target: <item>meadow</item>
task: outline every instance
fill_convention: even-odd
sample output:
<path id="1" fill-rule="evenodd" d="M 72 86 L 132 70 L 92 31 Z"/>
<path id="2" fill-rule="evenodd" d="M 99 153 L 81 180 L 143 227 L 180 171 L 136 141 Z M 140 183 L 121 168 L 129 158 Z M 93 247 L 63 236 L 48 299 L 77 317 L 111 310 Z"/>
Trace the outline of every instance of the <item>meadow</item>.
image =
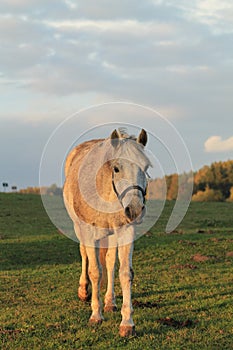
<path id="1" fill-rule="evenodd" d="M 165 224 L 175 202 L 167 202 L 164 212 L 158 223 L 144 236 L 135 242 L 133 265 L 135 275 L 132 292 L 137 336 L 126 339 L 122 338 L 117 334 L 121 317 L 119 309 L 116 313 L 105 314 L 105 320 L 100 327 L 89 327 L 90 305 L 79 301 L 77 297 L 77 289 L 81 266 L 78 244 L 61 235 L 48 219 L 38 195 L 8 194 L 0 193 L 0 350 L 59 349 L 156 349 L 165 350 L 174 349 L 228 350 L 233 348 L 233 203 L 221 202 L 192 202 L 186 216 L 178 228 L 168 235 L 164 231 Z M 117 275 L 116 282 L 116 293 L 119 308 L 122 302 L 120 283 Z"/>

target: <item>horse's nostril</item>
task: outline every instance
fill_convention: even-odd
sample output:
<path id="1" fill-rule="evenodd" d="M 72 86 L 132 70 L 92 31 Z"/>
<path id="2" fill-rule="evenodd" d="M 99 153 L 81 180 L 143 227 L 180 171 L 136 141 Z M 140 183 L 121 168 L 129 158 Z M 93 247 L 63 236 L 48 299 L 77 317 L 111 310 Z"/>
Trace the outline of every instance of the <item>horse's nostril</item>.
<path id="1" fill-rule="evenodd" d="M 125 213 L 127 217 L 131 219 L 131 213 L 130 208 L 128 205 L 125 209 Z"/>

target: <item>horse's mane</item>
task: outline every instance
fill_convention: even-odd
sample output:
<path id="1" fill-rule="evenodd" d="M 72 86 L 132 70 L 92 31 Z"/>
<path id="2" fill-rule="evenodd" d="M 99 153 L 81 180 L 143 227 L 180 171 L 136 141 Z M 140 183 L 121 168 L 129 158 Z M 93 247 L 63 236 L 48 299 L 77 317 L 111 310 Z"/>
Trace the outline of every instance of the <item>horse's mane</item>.
<path id="1" fill-rule="evenodd" d="M 136 139 L 137 139 L 135 135 L 129 135 L 127 131 L 127 128 L 123 127 L 120 127 L 118 130 L 119 133 L 121 138 L 126 139 L 131 139 L 136 141 Z"/>

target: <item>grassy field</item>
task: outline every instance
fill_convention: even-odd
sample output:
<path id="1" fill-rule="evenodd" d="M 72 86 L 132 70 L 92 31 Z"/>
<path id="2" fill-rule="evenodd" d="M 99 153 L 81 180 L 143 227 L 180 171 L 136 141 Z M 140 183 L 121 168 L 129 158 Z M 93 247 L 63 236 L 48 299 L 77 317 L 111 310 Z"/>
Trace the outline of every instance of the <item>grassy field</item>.
<path id="1" fill-rule="evenodd" d="M 168 203 L 160 221 L 147 235 L 136 241 L 133 264 L 135 275 L 133 286 L 134 319 L 137 333 L 136 337 L 125 339 L 119 338 L 118 331 L 120 320 L 120 311 L 105 315 L 105 320 L 99 328 L 91 328 L 87 326 L 90 313 L 90 305 L 80 302 L 77 297 L 77 288 L 81 267 L 78 245 L 60 234 L 50 222 L 43 209 L 39 195 L 0 194 L 0 319 L 0 350 L 63 349 L 158 349 L 162 350 L 177 349 L 209 349 L 214 350 L 233 349 L 233 203 L 192 203 L 188 212 L 181 225 L 171 234 L 164 234 L 164 225 L 174 203 Z M 117 305 L 121 305 L 121 290 L 117 276 L 116 283 Z"/>

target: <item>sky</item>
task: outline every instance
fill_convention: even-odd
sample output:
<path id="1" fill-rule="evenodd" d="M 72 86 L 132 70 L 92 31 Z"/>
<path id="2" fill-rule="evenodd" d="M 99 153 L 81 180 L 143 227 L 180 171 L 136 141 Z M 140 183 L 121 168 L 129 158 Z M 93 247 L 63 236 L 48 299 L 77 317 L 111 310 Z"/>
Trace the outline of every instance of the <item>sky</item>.
<path id="1" fill-rule="evenodd" d="M 191 1 L 177 0 L 122 0 L 114 1 L 100 0 L 95 2 L 90 0 L 2 0 L 0 4 L 0 142 L 0 181 L 23 188 L 29 186 L 38 186 L 40 164 L 43 151 L 48 139 L 61 122 L 65 129 L 68 118 L 81 110 L 92 108 L 88 116 L 83 112 L 72 122 L 72 130 L 76 130 L 77 141 L 81 132 L 103 123 L 116 122 L 136 123 L 140 127 L 144 127 L 159 139 L 161 133 L 168 134 L 172 124 L 186 145 L 190 155 L 193 169 L 197 170 L 206 164 L 216 161 L 233 159 L 233 6 L 232 0 L 195 0 Z M 53 141 L 58 141 L 57 153 L 67 136 L 60 127 L 58 136 Z M 103 137 L 104 128 L 95 128 L 94 137 Z M 158 113 L 156 117 L 149 116 L 145 108 L 153 109 Z M 161 118 L 165 121 L 169 131 L 162 131 Z M 165 166 L 164 173 L 174 172 L 173 167 Z M 152 151 L 161 159 L 165 155 L 159 155 L 160 151 L 156 149 Z M 66 139 L 62 152 L 66 152 L 69 145 Z M 133 119 L 131 105 L 139 106 L 132 110 L 137 116 Z M 48 177 L 48 182 L 55 182 L 57 177 Z M 117 108 L 119 102 L 123 103 L 121 109 Z M 73 135 L 70 145 L 75 141 Z M 101 104 L 108 107 L 99 108 Z M 57 157 L 55 149 L 53 156 Z M 173 146 L 169 143 L 170 151 Z"/>

